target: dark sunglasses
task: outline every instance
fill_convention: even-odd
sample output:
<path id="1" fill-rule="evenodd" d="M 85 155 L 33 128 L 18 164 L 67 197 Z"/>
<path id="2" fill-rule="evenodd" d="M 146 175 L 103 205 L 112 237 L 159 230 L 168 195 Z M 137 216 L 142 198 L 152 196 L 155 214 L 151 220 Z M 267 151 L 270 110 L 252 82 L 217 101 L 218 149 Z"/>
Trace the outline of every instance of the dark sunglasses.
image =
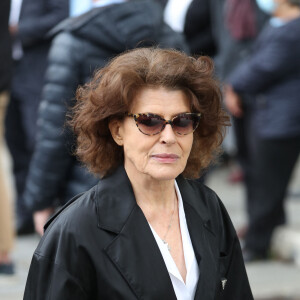
<path id="1" fill-rule="evenodd" d="M 195 131 L 199 124 L 201 113 L 183 113 L 178 115 L 174 117 L 170 120 L 166 120 L 160 116 L 155 114 L 150 113 L 144 114 L 135 114 L 127 113 L 127 116 L 133 117 L 140 132 L 144 134 L 149 136 L 158 134 L 163 131 L 166 125 L 169 124 L 171 125 L 175 133 L 179 135 L 186 135 L 191 133 Z"/>

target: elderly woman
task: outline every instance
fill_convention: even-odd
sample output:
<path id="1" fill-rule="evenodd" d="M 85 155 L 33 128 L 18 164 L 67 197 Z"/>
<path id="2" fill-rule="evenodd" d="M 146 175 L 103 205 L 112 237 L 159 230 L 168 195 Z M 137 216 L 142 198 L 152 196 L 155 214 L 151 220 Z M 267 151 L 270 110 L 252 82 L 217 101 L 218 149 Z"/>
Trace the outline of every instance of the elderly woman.
<path id="1" fill-rule="evenodd" d="M 106 67 L 98 71 L 91 82 L 78 90 L 77 95 L 78 101 L 72 121 L 78 140 L 77 156 L 95 173 L 102 177 L 98 185 L 85 193 L 74 198 L 46 224 L 46 232 L 34 254 L 27 282 L 24 299 L 51 299 L 56 300 L 79 299 L 253 299 L 249 285 L 237 237 L 225 208 L 215 193 L 199 182 L 185 179 L 198 177 L 200 171 L 208 165 L 217 152 L 228 120 L 221 107 L 221 98 L 218 85 L 212 75 L 213 68 L 210 58 L 195 59 L 177 51 L 152 48 L 141 48 L 118 56 Z"/>

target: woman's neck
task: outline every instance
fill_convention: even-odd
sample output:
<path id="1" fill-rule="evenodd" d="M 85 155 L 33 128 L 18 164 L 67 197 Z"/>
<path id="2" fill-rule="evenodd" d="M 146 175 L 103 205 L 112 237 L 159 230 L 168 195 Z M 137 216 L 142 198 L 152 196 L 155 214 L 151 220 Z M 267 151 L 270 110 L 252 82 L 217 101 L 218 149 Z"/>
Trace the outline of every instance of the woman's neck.
<path id="1" fill-rule="evenodd" d="M 169 220 L 174 213 L 176 207 L 177 199 L 175 187 L 175 180 L 157 184 L 153 182 L 149 183 L 138 184 L 137 182 L 132 182 L 133 189 L 137 203 L 143 212 L 148 222 L 157 230 L 158 230 L 156 225 L 159 224 L 159 227 L 166 227 L 162 224 L 164 224 L 165 220 Z"/>
<path id="2" fill-rule="evenodd" d="M 174 204 L 174 200 L 176 192 L 175 189 L 175 179 L 167 180 L 157 180 L 147 175 L 138 176 L 134 176 L 128 172 L 126 172 L 132 185 L 135 196 L 137 203 L 141 208 L 142 210 L 146 210 L 151 213 L 154 212 L 165 211 L 169 211 L 173 208 Z"/>

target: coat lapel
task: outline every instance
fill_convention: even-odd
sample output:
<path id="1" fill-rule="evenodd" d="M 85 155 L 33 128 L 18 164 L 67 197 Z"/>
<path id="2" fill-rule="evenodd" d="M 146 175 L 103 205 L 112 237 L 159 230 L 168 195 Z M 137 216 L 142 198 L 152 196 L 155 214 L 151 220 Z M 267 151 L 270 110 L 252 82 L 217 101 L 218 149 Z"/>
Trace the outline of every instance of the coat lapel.
<path id="1" fill-rule="evenodd" d="M 136 206 L 129 217 L 126 223 L 117 237 L 109 247 L 105 250 L 122 274 L 132 288 L 139 299 L 176 299 L 172 284 L 162 256 L 147 222 L 140 208 Z"/>
<path id="2" fill-rule="evenodd" d="M 210 225 L 211 223 L 207 207 L 204 205 L 205 201 L 201 201 L 201 196 L 204 197 L 198 191 L 194 189 L 180 176 L 176 179 L 182 196 L 187 223 L 189 232 L 199 267 L 200 274 L 194 299 L 214 299 L 217 277 L 217 267 L 214 255 L 214 245 L 216 245 L 216 237 L 213 230 Z"/>
<path id="3" fill-rule="evenodd" d="M 154 237 L 143 213 L 136 203 L 130 183 L 124 168 L 120 168 L 112 176 L 104 180 L 99 184 L 97 205 L 98 219 L 98 226 L 102 229 L 111 231 L 117 234 L 113 240 L 104 250 L 132 289 L 138 299 L 176 299 L 175 293 L 166 267 L 163 259 Z M 103 195 L 105 200 L 101 201 Z"/>

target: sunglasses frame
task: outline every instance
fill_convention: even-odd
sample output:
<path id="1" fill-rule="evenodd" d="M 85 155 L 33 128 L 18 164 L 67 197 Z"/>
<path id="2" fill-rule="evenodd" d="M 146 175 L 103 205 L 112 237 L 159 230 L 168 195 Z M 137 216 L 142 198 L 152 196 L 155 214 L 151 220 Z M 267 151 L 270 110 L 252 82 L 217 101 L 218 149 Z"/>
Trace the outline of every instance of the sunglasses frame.
<path id="1" fill-rule="evenodd" d="M 156 114 L 150 113 L 141 113 L 135 114 L 129 113 L 125 113 L 125 115 L 129 117 L 133 117 L 135 121 L 137 127 L 139 131 L 145 135 L 151 136 L 156 135 L 162 132 L 167 124 L 170 124 L 175 134 L 182 136 L 187 135 L 194 132 L 197 128 L 199 124 L 200 118 L 202 114 L 200 113 L 182 113 L 175 116 L 171 119 L 170 120 L 166 120 L 160 116 Z M 173 120 L 179 116 L 181 115 L 191 115 L 197 117 L 198 117 L 198 121 L 196 127 L 194 128 L 192 132 L 186 134 L 182 134 L 174 130 L 173 124 Z M 137 119 L 138 119 L 139 116 L 143 116 L 141 115 L 148 116 L 153 116 L 158 117 L 164 122 L 160 131 L 158 132 L 153 134 L 149 134 L 145 133 L 139 128 Z"/>

